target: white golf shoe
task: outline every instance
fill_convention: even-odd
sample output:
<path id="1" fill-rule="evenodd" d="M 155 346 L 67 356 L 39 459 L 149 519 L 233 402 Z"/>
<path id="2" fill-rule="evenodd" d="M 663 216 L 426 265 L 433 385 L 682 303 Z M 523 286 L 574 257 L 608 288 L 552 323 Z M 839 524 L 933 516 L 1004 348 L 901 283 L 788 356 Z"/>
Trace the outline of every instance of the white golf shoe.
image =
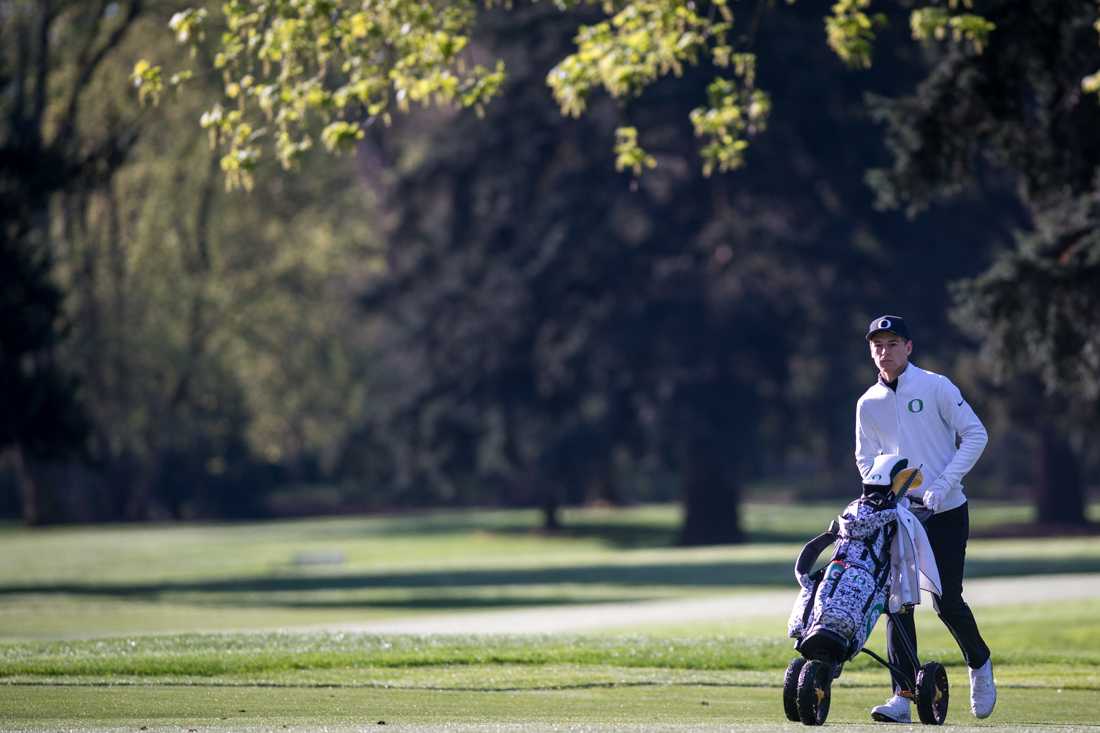
<path id="1" fill-rule="evenodd" d="M 872 719 L 879 722 L 885 722 L 902 723 L 906 724 L 911 723 L 910 700 L 899 695 L 894 695 L 883 704 L 872 708 L 871 713 Z"/>
<path id="2" fill-rule="evenodd" d="M 991 659 L 987 661 L 981 668 L 969 670 L 971 690 L 970 696 L 972 713 L 979 719 L 983 719 L 989 717 L 995 706 L 997 694 L 992 669 Z"/>

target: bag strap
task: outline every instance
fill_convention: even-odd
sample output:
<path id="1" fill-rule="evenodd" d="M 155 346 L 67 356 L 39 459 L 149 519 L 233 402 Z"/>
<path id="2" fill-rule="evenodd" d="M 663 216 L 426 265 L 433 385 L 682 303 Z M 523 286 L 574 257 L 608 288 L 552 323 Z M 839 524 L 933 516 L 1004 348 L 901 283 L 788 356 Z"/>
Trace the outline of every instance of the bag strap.
<path id="1" fill-rule="evenodd" d="M 795 569 L 796 575 L 808 575 L 819 556 L 824 549 L 835 542 L 839 534 L 839 523 L 834 519 L 828 529 L 824 532 L 811 540 L 804 546 L 795 563 Z"/>

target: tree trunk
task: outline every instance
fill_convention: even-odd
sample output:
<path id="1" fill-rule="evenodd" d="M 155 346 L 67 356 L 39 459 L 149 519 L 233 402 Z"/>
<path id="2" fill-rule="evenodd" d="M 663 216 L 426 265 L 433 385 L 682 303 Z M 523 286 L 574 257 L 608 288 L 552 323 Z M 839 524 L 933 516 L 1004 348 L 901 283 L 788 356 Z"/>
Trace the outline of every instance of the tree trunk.
<path id="1" fill-rule="evenodd" d="M 623 502 L 615 476 L 614 468 L 610 460 L 601 460 L 589 467 L 589 474 L 585 482 L 585 504 L 603 504 L 613 506 L 621 506 Z"/>
<path id="2" fill-rule="evenodd" d="M 1067 440 L 1054 428 L 1044 427 L 1039 430 L 1039 440 L 1035 458 L 1035 496 L 1038 522 L 1074 525 L 1083 525 L 1087 523 L 1085 511 L 1085 493 L 1078 460 Z"/>
<path id="3" fill-rule="evenodd" d="M 41 526 L 58 520 L 54 515 L 54 508 L 50 499 L 49 484 L 36 476 L 21 447 L 16 446 L 6 451 L 3 457 L 5 462 L 13 469 L 20 491 L 22 519 L 26 526 Z"/>
<path id="4" fill-rule="evenodd" d="M 705 441 L 693 441 L 681 450 L 685 460 L 682 469 L 682 499 L 684 507 L 684 520 L 678 544 L 686 546 L 738 543 L 744 541 L 739 515 L 740 487 L 728 457 L 723 455 L 721 446 L 704 445 Z"/>
<path id="5" fill-rule="evenodd" d="M 553 532 L 560 531 L 562 527 L 560 516 L 560 504 L 557 499 L 556 492 L 548 491 L 545 495 L 541 508 L 543 517 L 542 530 L 549 532 Z"/>
<path id="6" fill-rule="evenodd" d="M 22 520 L 26 526 L 37 526 L 40 522 L 40 497 L 37 485 L 27 471 L 21 448 L 16 446 L 5 453 L 5 460 L 13 469 L 20 491 Z"/>
<path id="7" fill-rule="evenodd" d="M 153 469 L 140 470 L 131 486 L 126 500 L 125 511 L 125 520 L 135 522 L 150 520 L 151 512 L 151 503 L 152 487 L 155 481 Z"/>

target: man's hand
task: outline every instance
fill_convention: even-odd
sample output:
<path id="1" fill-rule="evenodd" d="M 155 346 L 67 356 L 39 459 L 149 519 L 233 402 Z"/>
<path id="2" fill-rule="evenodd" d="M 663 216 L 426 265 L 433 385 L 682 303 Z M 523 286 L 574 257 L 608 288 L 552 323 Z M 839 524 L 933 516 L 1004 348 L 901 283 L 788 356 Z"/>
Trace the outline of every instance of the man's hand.
<path id="1" fill-rule="evenodd" d="M 924 506 L 933 512 L 938 512 L 943 502 L 944 494 L 936 489 L 926 489 L 921 495 L 921 499 Z"/>

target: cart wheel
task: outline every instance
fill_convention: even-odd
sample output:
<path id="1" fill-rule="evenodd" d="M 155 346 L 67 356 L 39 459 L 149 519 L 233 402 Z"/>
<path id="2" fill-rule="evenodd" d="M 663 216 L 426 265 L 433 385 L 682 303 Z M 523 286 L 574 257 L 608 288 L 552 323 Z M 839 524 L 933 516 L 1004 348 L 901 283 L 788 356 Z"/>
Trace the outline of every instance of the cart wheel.
<path id="1" fill-rule="evenodd" d="M 942 725 L 945 721 L 947 713 L 949 698 L 949 685 L 946 671 L 942 664 L 935 662 L 928 662 L 920 668 L 917 675 L 916 694 L 916 705 L 920 720 L 925 724 Z"/>
<path id="2" fill-rule="evenodd" d="M 799 678 L 797 690 L 797 705 L 800 721 L 806 725 L 823 725 L 828 715 L 830 701 L 832 677 L 830 665 L 820 660 L 809 660 L 803 665 Z"/>
<path id="3" fill-rule="evenodd" d="M 783 703 L 784 711 L 788 720 L 796 722 L 801 721 L 798 711 L 797 694 L 799 677 L 806 660 L 802 657 L 795 657 L 789 664 L 785 672 L 783 688 Z"/>

